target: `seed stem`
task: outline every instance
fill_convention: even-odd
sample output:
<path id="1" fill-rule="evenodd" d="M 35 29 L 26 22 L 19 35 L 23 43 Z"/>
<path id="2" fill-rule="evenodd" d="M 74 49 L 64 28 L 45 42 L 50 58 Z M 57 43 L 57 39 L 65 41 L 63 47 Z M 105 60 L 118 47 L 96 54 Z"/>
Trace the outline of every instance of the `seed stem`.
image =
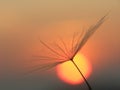
<path id="1" fill-rule="evenodd" d="M 77 65 L 73 60 L 74 59 L 71 60 L 72 62 L 75 66 L 83 78 L 85 82 L 88 87 L 89 90 L 93 90 L 92 89 L 90 85 L 86 79 L 81 71 Z"/>

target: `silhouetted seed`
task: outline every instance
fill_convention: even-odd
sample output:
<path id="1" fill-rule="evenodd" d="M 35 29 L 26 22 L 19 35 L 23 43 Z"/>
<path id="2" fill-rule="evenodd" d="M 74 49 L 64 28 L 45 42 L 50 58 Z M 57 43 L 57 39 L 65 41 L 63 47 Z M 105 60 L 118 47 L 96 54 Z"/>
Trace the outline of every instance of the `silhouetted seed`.
<path id="1" fill-rule="evenodd" d="M 77 35 L 75 35 L 75 32 L 72 39 L 71 48 L 71 50 L 68 50 L 67 46 L 64 41 L 60 38 L 60 40 L 64 47 L 64 49 L 57 44 L 55 44 L 58 49 L 63 53 L 63 55 L 56 50 L 52 48 L 47 44 L 44 42 L 40 40 L 41 45 L 42 44 L 53 53 L 57 56 L 59 56 L 59 58 L 57 58 L 46 56 L 42 57 L 44 56 L 39 56 L 39 60 L 52 60 L 55 62 L 51 62 L 47 64 L 35 66 L 37 67 L 29 72 L 27 73 L 33 73 L 31 72 L 37 71 L 43 69 L 41 70 L 46 70 L 54 67 L 67 61 L 72 61 L 72 62 L 75 66 L 79 72 L 82 77 L 83 77 L 84 81 L 88 87 L 89 90 L 93 90 L 92 89 L 86 78 L 85 78 L 80 69 L 73 60 L 73 59 L 75 56 L 82 48 L 90 38 L 95 32 L 103 23 L 105 21 L 108 14 L 108 13 L 100 19 L 97 23 L 86 30 L 86 32 L 82 32 L 78 37 L 76 42 L 76 39 Z"/>

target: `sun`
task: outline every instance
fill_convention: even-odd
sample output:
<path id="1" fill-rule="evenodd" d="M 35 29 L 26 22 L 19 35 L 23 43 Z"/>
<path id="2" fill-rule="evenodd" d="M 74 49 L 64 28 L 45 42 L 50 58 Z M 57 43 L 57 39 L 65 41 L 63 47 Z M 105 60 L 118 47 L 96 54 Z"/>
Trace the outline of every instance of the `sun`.
<path id="1" fill-rule="evenodd" d="M 70 84 L 74 85 L 82 83 L 84 81 L 82 77 L 72 62 L 72 61 L 68 61 L 62 64 L 57 66 L 57 69 L 56 67 L 58 77 L 64 82 Z M 85 77 L 86 78 L 88 78 L 90 75 L 92 71 L 92 69 L 91 64 L 90 64 L 85 56 L 81 54 L 77 54 L 74 58 L 73 60 L 74 60 L 74 61 L 80 69 L 83 74 Z"/>

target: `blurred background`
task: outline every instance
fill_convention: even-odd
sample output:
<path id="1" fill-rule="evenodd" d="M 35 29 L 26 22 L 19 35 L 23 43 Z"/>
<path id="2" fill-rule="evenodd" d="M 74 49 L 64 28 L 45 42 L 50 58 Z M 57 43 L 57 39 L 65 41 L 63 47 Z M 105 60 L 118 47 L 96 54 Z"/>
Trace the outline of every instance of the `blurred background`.
<path id="1" fill-rule="evenodd" d="M 32 66 L 36 65 L 40 61 L 33 60 L 33 55 L 46 54 L 50 52 L 43 52 L 44 49 L 42 45 L 40 44 L 39 39 L 43 40 L 45 42 L 50 44 L 54 48 L 52 42 L 56 42 L 58 37 L 61 36 L 67 43 L 72 37 L 75 32 L 80 32 L 84 29 L 88 29 L 90 25 L 93 25 L 102 17 L 109 11 L 110 11 L 108 18 L 102 26 L 98 30 L 82 49 L 80 52 L 84 54 L 87 57 L 91 64 L 93 69 L 92 73 L 88 80 L 92 86 L 93 90 L 119 90 L 120 88 L 120 30 L 120 1 L 118 0 L 60 0 L 5 0 L 0 0 L 0 90 L 80 90 L 79 85 L 69 85 L 64 83 L 60 80 L 56 74 L 55 68 L 48 71 L 42 72 L 36 72 L 26 78 L 22 78 L 22 73 L 30 70 Z"/>

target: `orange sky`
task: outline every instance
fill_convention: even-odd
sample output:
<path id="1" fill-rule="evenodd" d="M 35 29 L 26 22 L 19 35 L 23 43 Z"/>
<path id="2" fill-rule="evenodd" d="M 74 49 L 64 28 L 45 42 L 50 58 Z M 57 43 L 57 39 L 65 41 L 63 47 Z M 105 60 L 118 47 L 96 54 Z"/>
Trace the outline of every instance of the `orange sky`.
<path id="1" fill-rule="evenodd" d="M 1 0 L 0 3 L 0 76 L 4 75 L 9 73 L 7 72 L 11 72 L 13 73 L 20 70 L 24 68 L 24 64 L 25 65 L 31 66 L 30 65 L 29 59 L 31 59 L 31 55 L 41 54 L 41 50 L 43 50 L 42 46 L 39 42 L 39 38 L 40 38 L 44 41 L 51 44 L 53 42 L 58 41 L 58 36 L 61 36 L 67 43 L 72 37 L 74 32 L 80 32 L 84 29 L 90 28 L 88 27 L 93 24 L 103 16 L 109 11 L 110 11 L 109 17 L 105 22 L 94 35 L 87 43 L 83 48 L 81 52 L 85 54 L 85 55 L 90 61 L 93 67 L 93 72 L 98 73 L 97 71 L 102 70 L 105 68 L 108 69 L 111 67 L 112 69 L 116 69 L 119 62 L 120 56 L 119 58 L 120 48 L 120 14 L 120 4 L 119 0 L 94 0 L 90 1 L 86 0 L 52 0 L 20 0 L 16 1 L 12 0 Z M 113 64 L 115 65 L 117 66 L 113 66 Z"/>

